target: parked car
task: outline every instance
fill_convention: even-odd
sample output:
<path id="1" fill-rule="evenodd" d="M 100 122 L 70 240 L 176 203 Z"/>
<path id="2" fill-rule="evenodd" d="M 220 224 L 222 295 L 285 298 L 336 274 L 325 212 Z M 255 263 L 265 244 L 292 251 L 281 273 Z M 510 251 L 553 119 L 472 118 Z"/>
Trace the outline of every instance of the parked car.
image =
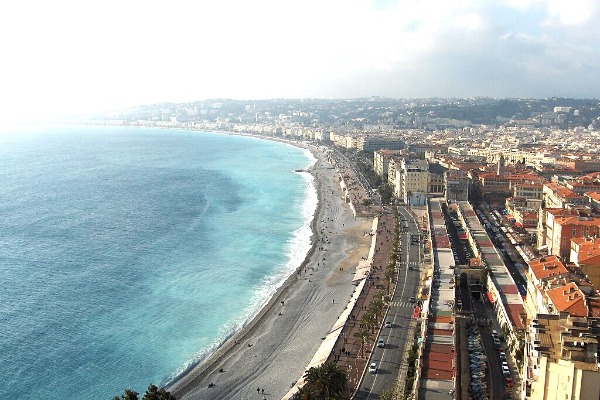
<path id="1" fill-rule="evenodd" d="M 392 325 L 391 321 L 386 321 L 385 323 L 385 327 L 387 328 L 391 328 L 392 326 Z"/>
<path id="2" fill-rule="evenodd" d="M 385 346 L 385 343 L 383 339 L 379 339 L 377 343 L 377 347 L 382 348 L 386 347 Z"/>

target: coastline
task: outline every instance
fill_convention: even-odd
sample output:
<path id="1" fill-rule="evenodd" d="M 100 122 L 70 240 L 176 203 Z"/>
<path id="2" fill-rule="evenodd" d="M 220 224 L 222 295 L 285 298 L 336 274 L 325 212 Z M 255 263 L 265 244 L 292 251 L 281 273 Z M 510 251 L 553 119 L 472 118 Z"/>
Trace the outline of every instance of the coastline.
<path id="1" fill-rule="evenodd" d="M 368 254 L 371 238 L 363 234 L 370 229 L 371 219 L 355 218 L 348 205 L 343 201 L 337 174 L 322 151 L 304 143 L 281 140 L 275 140 L 310 151 L 317 161 L 306 169 L 314 178 L 313 182 L 317 192 L 318 202 L 311 224 L 312 235 L 311 246 L 299 268 L 277 290 L 268 302 L 250 322 L 230 338 L 205 360 L 189 369 L 167 387 L 179 399 L 209 398 L 214 399 L 249 399 L 260 387 L 270 399 L 283 397 L 294 383 L 302 377 L 305 369 L 326 335 L 344 309 L 355 288 L 352 284 L 353 272 L 361 258 Z M 270 141 L 275 138 L 244 135 Z"/>

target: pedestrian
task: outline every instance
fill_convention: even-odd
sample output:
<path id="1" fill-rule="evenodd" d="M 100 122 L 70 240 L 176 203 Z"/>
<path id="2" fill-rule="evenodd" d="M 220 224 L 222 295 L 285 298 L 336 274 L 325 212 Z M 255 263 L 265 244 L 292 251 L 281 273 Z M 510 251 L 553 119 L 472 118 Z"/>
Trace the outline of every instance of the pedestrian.
<path id="1" fill-rule="evenodd" d="M 260 387 L 257 388 L 257 393 L 260 393 Z"/>
<path id="2" fill-rule="evenodd" d="M 264 394 L 264 388 L 262 388 L 261 391 L 262 394 Z"/>

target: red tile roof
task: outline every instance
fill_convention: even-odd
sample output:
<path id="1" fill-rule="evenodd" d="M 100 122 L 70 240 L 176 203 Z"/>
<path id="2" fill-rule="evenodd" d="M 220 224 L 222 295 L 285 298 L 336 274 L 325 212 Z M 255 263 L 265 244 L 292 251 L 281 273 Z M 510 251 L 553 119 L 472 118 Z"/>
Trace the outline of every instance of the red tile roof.
<path id="1" fill-rule="evenodd" d="M 528 262 L 531 272 L 536 276 L 538 280 L 545 279 L 553 276 L 557 276 L 561 274 L 566 274 L 567 270 L 563 263 L 559 260 L 557 256 L 553 255 L 550 255 L 543 258 L 531 260 Z"/>
<path id="2" fill-rule="evenodd" d="M 573 281 L 563 286 L 548 290 L 546 292 L 558 312 L 568 312 L 570 315 L 582 317 L 587 316 L 589 311 L 585 299 L 583 292 L 582 292 Z"/>

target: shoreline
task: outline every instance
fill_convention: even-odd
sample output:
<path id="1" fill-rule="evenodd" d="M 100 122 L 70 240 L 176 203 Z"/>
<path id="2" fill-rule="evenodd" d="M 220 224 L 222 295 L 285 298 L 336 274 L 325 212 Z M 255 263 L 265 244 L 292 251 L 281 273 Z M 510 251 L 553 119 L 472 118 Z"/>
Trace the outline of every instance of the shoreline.
<path id="1" fill-rule="evenodd" d="M 310 151 L 317 161 L 303 170 L 312 174 L 318 201 L 311 223 L 311 246 L 299 267 L 282 284 L 252 320 L 227 340 L 207 358 L 185 371 L 168 385 L 167 389 L 179 399 L 212 398 L 216 399 L 247 398 L 259 387 L 265 386 L 269 398 L 282 398 L 294 383 L 301 378 L 305 369 L 342 310 L 346 298 L 353 292 L 352 277 L 359 260 L 367 254 L 370 241 L 368 236 L 360 243 L 356 239 L 362 236 L 364 231 L 370 229 L 370 219 L 355 218 L 348 205 L 342 201 L 337 174 L 321 150 L 309 144 L 253 135 L 242 135 L 259 139 L 276 141 Z M 310 319 L 315 310 L 324 314 L 315 319 Z M 326 234 L 339 227 L 340 232 L 334 231 L 335 238 Z M 346 249 L 356 253 L 356 248 L 360 254 L 348 255 Z M 280 322 L 289 320 L 281 329 Z M 231 135 L 236 135 L 230 132 L 216 132 Z M 306 303 L 307 299 L 313 299 L 313 303 Z M 335 297 L 341 299 L 335 305 Z M 298 305 L 292 311 L 291 304 Z M 213 383 L 214 387 L 208 388 L 209 383 Z"/>

